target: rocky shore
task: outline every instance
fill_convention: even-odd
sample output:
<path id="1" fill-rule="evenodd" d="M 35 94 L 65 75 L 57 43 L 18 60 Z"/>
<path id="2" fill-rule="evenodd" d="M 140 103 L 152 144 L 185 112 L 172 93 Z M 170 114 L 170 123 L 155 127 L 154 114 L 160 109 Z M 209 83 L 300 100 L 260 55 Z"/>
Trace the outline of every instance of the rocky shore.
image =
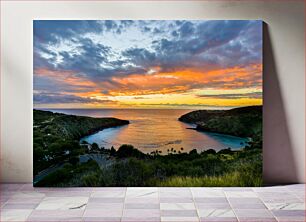
<path id="1" fill-rule="evenodd" d="M 184 115 L 179 118 L 179 121 L 196 125 L 196 130 L 203 131 L 219 133 L 242 137 L 253 137 L 262 133 L 262 106 L 247 106 L 249 107 L 244 107 L 227 110 L 201 110 L 193 111 Z"/>

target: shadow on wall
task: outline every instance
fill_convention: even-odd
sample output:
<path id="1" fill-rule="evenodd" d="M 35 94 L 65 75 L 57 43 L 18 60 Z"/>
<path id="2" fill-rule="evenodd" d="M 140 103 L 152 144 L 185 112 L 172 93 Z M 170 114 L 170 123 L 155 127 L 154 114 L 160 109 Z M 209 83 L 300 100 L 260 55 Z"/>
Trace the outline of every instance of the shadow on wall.
<path id="1" fill-rule="evenodd" d="M 263 134 L 263 171 L 264 183 L 268 185 L 284 183 L 294 183 L 298 181 L 295 162 L 293 154 L 291 138 L 290 137 L 284 104 L 282 94 L 278 78 L 277 65 L 276 67 L 273 51 L 273 46 L 270 38 L 268 24 L 263 23 L 263 86 L 264 100 L 263 117 L 264 121 Z"/>

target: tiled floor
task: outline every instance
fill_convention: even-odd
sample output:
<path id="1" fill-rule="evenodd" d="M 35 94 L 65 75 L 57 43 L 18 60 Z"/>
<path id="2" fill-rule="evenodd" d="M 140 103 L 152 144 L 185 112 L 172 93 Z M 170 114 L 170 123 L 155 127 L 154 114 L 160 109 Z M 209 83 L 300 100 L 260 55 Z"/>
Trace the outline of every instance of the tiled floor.
<path id="1" fill-rule="evenodd" d="M 149 221 L 172 221 L 177 222 L 182 221 L 187 222 L 200 221 L 211 222 L 216 221 L 233 222 L 237 221 L 242 222 L 300 222 L 305 221 L 305 185 L 294 185 L 258 188 L 57 188 L 33 188 L 31 184 L 1 184 L 1 221 L 91 221 L 108 221 L 113 222 L 120 221 L 124 222 Z"/>

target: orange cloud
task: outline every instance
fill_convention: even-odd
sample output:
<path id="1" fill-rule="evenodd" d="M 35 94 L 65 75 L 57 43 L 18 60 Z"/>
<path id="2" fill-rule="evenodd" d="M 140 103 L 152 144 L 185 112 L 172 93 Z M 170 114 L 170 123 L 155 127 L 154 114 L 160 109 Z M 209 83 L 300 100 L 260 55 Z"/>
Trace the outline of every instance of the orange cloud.
<path id="1" fill-rule="evenodd" d="M 226 105 L 231 106 L 259 104 L 263 101 L 259 98 L 249 98 L 247 97 L 239 99 L 223 98 L 195 98 L 195 90 L 206 90 L 208 89 L 225 91 L 241 89 L 256 89 L 260 90 L 262 86 L 262 64 L 254 64 L 246 67 L 236 67 L 207 71 L 192 69 L 184 69 L 171 72 L 161 72 L 158 67 L 154 67 L 153 71 L 147 74 L 136 74 L 120 77 L 112 77 L 111 79 L 99 82 L 95 82 L 91 81 L 83 75 L 79 75 L 71 71 L 56 71 L 45 69 L 36 69 L 35 73 L 37 77 L 45 77 L 73 88 L 69 91 L 61 92 L 64 94 L 77 96 L 83 98 L 89 98 L 95 100 L 113 100 L 115 105 L 119 107 L 125 104 L 143 105 L 155 103 L 166 104 L 176 101 L 177 105 L 181 104 L 198 105 L 206 104 L 211 105 Z M 162 98 L 152 99 L 154 98 L 137 99 L 133 96 L 143 96 L 145 95 L 163 95 Z M 106 105 L 98 102 L 92 106 Z M 174 95 L 174 97 L 168 97 L 165 95 Z M 182 97 L 178 95 L 187 95 Z M 124 99 L 121 97 L 127 97 Z"/>
<path id="2" fill-rule="evenodd" d="M 38 68 L 40 69 L 36 69 L 34 72 L 37 77 L 43 77 L 52 78 L 53 81 L 61 82 L 66 84 L 71 85 L 76 87 L 96 87 L 96 84 L 91 81 L 87 80 L 86 78 L 81 76 L 77 76 L 75 72 L 71 71 L 61 70 L 51 70 L 43 68 Z M 79 88 L 76 88 L 76 89 L 77 90 Z"/>
<path id="3" fill-rule="evenodd" d="M 260 64 L 257 64 L 246 67 L 236 67 L 205 72 L 197 70 L 184 70 L 166 73 L 164 72 L 151 75 L 136 74 L 125 77 L 114 77 L 111 79 L 121 87 L 110 89 L 110 95 L 116 96 L 117 95 L 134 95 L 161 94 L 185 92 L 191 89 L 207 88 L 222 89 L 248 88 L 249 87 L 261 87 L 262 66 Z"/>

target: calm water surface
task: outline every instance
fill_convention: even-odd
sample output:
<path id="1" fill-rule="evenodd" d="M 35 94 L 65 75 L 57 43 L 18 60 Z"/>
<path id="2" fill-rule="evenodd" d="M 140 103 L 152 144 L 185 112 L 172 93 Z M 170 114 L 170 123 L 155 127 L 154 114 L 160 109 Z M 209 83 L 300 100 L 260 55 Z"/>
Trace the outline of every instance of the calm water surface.
<path id="1" fill-rule="evenodd" d="M 174 148 L 178 151 L 183 147 L 184 151 L 189 151 L 196 148 L 199 151 L 210 149 L 218 150 L 230 147 L 233 149 L 241 149 L 249 139 L 220 134 L 199 132 L 195 130 L 185 129 L 189 127 L 195 127 L 194 125 L 182 123 L 177 119 L 182 115 L 191 111 L 191 110 L 156 109 L 152 110 L 145 109 L 139 110 L 141 109 L 48 109 L 48 110 L 61 113 L 78 115 L 96 117 L 115 117 L 121 119 L 129 120 L 130 124 L 125 126 L 106 129 L 85 137 L 80 140 L 91 143 L 96 142 L 100 147 L 111 148 L 112 145 L 117 150 L 121 144 L 131 144 L 146 153 L 159 150 L 166 154 L 168 149 Z"/>

